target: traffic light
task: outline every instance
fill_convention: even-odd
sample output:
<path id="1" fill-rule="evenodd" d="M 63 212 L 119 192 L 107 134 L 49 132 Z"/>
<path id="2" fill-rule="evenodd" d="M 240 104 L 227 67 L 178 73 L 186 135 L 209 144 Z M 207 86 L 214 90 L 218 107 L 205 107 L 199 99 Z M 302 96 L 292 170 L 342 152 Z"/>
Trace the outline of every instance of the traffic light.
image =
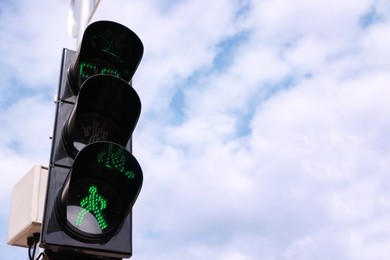
<path id="1" fill-rule="evenodd" d="M 131 137 L 141 112 L 141 102 L 137 93 L 131 85 L 131 80 L 143 55 L 143 44 L 136 34 L 121 24 L 108 21 L 100 21 L 92 24 L 86 28 L 78 53 L 64 48 L 61 68 L 60 81 L 56 103 L 56 112 L 50 160 L 48 185 L 42 226 L 40 243 L 49 259 L 58 259 L 65 256 L 69 259 L 119 259 L 132 256 L 132 209 L 142 186 L 143 174 L 139 164 L 131 152 Z"/>

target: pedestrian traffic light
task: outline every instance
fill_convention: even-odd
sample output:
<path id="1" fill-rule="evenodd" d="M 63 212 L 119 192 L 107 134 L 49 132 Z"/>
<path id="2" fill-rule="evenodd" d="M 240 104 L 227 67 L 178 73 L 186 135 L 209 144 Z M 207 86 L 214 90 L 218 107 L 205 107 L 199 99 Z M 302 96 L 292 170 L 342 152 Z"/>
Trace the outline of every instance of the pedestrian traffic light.
<path id="1" fill-rule="evenodd" d="M 132 256 L 132 209 L 142 186 L 143 174 L 140 166 L 131 152 L 131 137 L 141 112 L 141 103 L 138 95 L 131 85 L 131 80 L 143 55 L 143 44 L 136 34 L 124 26 L 117 23 L 106 21 L 99 21 L 87 26 L 78 53 L 64 48 L 62 61 L 55 120 L 50 161 L 47 193 L 42 226 L 40 243 L 49 259 L 57 259 L 66 255 L 70 259 L 119 259 Z"/>

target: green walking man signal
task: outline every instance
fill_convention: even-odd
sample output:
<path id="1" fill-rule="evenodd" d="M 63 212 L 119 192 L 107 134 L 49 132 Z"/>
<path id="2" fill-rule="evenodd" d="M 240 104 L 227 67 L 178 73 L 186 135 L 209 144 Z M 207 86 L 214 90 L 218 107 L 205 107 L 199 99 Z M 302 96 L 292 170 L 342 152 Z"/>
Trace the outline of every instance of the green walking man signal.
<path id="1" fill-rule="evenodd" d="M 81 226 L 87 213 L 91 213 L 95 218 L 101 230 L 105 229 L 108 226 L 106 221 L 102 213 L 102 212 L 107 206 L 107 201 L 102 195 L 98 194 L 98 189 L 95 185 L 91 185 L 89 189 L 87 197 L 83 198 L 80 203 L 80 206 L 82 209 L 79 213 L 77 217 L 75 222 L 76 226 Z"/>

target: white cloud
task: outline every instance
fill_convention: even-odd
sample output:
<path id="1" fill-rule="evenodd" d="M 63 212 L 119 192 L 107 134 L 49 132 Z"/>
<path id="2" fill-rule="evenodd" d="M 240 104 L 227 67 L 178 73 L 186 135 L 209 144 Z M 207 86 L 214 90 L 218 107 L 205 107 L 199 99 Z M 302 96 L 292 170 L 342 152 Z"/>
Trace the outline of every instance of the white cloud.
<path id="1" fill-rule="evenodd" d="M 368 10 L 372 2 L 368 0 L 356 2 L 352 1 L 344 1 L 340 3 L 334 0 L 330 1 L 316 1 L 300 0 L 288 3 L 278 0 L 272 1 L 262 1 L 253 5 L 255 14 L 253 22 L 256 27 L 260 29 L 259 33 L 273 41 L 279 42 L 299 36 L 311 35 L 315 37 L 324 37 L 330 40 L 341 37 L 342 38 L 348 37 L 351 33 L 355 33 L 357 29 L 356 27 L 359 17 Z"/>
<path id="2" fill-rule="evenodd" d="M 133 258 L 138 259 L 261 259 L 387 259 L 389 240 L 387 220 L 390 214 L 387 186 L 390 167 L 388 132 L 390 126 L 388 94 L 389 83 L 388 46 L 389 10 L 387 1 L 284 1 L 172 1 L 161 2 L 149 0 L 141 2 L 131 1 L 102 1 L 94 19 L 107 19 L 122 23 L 135 31 L 145 43 L 145 56 L 134 78 L 134 86 L 141 96 L 143 110 L 134 138 L 134 152 L 144 171 L 144 186 L 134 208 Z M 9 73 L 0 78 L 2 91 L 14 84 L 24 91 L 19 97 L 10 91 L 2 100 L 2 136 L 0 140 L 2 172 L 14 172 L 1 185 L 1 198 L 7 199 L 13 183 L 30 168 L 30 163 L 49 158 L 49 143 L 46 138 L 53 124 L 54 105 L 48 98 L 47 85 L 56 90 L 61 47 L 73 48 L 74 41 L 66 40 L 65 20 L 68 2 L 50 2 L 49 24 L 44 18 L 40 6 L 16 8 L 23 1 L 17 1 L 14 8 L 0 14 L 0 20 L 16 25 L 13 29 L 2 26 L 0 31 L 8 33 L 0 45 L 0 50 L 4 58 L 0 65 Z M 24 46 L 27 40 L 33 52 L 8 51 L 7 46 Z M 362 25 L 362 18 L 373 10 L 380 19 Z M 224 67 L 218 68 L 217 59 L 226 54 Z M 180 104 L 172 105 L 172 99 L 180 92 Z M 228 50 L 228 43 L 237 44 L 235 48 Z M 35 138 L 26 135 L 27 128 Z M 228 39 L 243 39 L 236 42 Z M 28 54 L 27 61 L 21 58 Z"/>
<path id="3" fill-rule="evenodd" d="M 58 57 L 61 53 L 61 48 L 66 47 L 74 47 L 70 45 L 71 39 L 67 40 L 66 29 L 66 14 L 67 10 L 63 2 L 59 1 L 52 2 L 38 1 L 33 4 L 27 1 L 19 1 L 11 6 L 5 5 L 4 10 L 0 18 L 2 26 L 1 27 L 2 40 L 0 44 L 0 49 L 3 55 L 0 67 L 8 73 L 1 76 L 17 82 L 28 88 L 40 88 L 52 85 L 57 84 L 60 60 Z M 44 9 L 52 11 L 43 13 Z"/>
<path id="4" fill-rule="evenodd" d="M 2 162 L 0 166 L 0 171 L 3 177 L 1 182 L 0 199 L 6 207 L 2 207 L 0 213 L 3 219 L 7 221 L 10 207 L 10 198 L 13 186 L 35 165 L 48 165 L 50 153 L 50 142 L 49 137 L 51 126 L 51 122 L 54 118 L 54 104 L 46 100 L 40 96 L 31 96 L 27 98 L 20 98 L 17 102 L 6 109 L 3 109 L 3 113 L 0 116 L 0 123 L 2 127 L 2 134 L 0 138 L 0 161 Z M 6 226 L 4 228 L 2 223 L 0 227 L 4 234 L 7 234 L 7 222 L 5 222 Z"/>

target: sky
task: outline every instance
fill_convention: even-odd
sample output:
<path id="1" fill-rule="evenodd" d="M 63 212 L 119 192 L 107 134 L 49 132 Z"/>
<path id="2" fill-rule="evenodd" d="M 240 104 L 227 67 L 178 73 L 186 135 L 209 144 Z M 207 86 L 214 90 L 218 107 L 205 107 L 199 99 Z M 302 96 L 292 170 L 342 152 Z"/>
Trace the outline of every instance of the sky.
<path id="1" fill-rule="evenodd" d="M 133 209 L 133 259 L 146 260 L 152 259 L 283 260 L 329 259 L 350 260 L 390 259 L 390 50 L 390 2 L 386 0 L 296 0 L 292 1 L 276 0 L 102 0 L 92 21 L 111 20 L 127 26 L 141 38 L 145 49 L 143 59 L 133 78 L 133 85 L 142 100 L 142 112 L 133 136 L 133 152 L 143 169 L 144 185 Z M 76 49 L 76 40 L 67 36 L 67 16 L 70 0 L 0 0 L 0 127 L 0 171 L 2 175 L 0 186 L 0 259 L 27 259 L 27 249 L 6 245 L 12 189 L 15 183 L 36 164 L 48 165 L 51 143 L 49 136 L 54 124 L 54 95 L 57 90 L 62 48 Z"/>

